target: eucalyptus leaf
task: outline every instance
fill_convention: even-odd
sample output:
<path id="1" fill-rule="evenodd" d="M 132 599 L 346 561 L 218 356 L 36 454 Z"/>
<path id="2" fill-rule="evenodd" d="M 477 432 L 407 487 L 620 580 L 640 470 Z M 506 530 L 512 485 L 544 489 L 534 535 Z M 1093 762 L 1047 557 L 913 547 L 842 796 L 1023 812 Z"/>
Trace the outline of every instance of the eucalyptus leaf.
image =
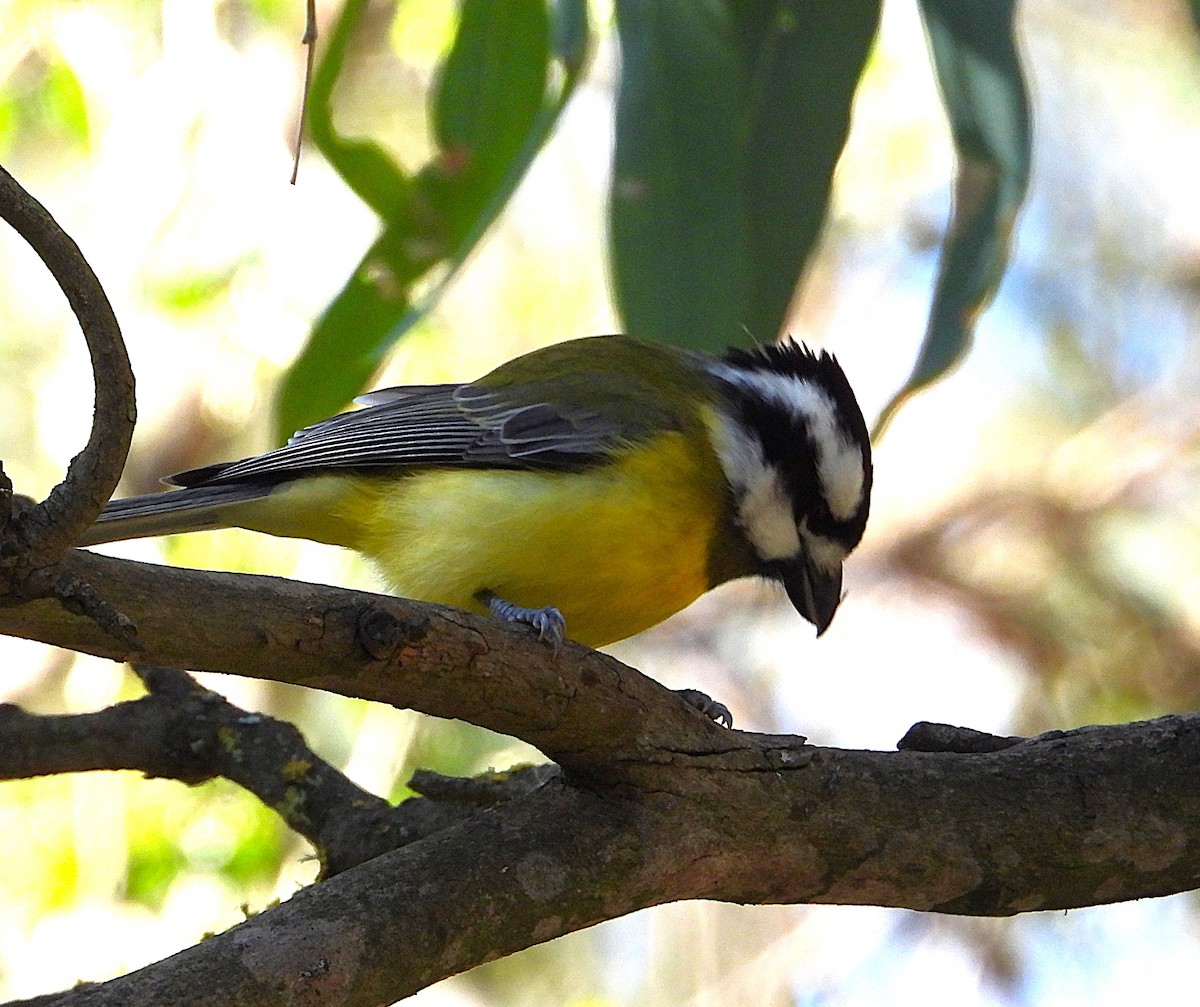
<path id="1" fill-rule="evenodd" d="M 878 25 L 878 0 L 816 4 L 790 0 L 616 0 L 622 59 L 610 217 L 612 271 L 616 298 L 628 329 L 640 336 L 714 351 L 744 339 L 771 340 L 781 332 L 795 289 L 824 222 L 833 172 L 847 133 L 852 99 Z"/>
<path id="2" fill-rule="evenodd" d="M 948 0 L 922 0 L 920 5 L 940 88 L 956 148 L 958 162 L 954 191 L 954 206 L 944 246 L 926 334 L 911 375 L 884 410 L 875 428 L 878 436 L 903 402 L 955 366 L 970 349 L 975 322 L 995 293 L 1007 263 L 1014 223 L 1028 185 L 1031 161 L 1031 126 L 1028 99 L 1015 39 L 1013 0 L 975 0 L 969 4 Z"/>
<path id="3" fill-rule="evenodd" d="M 335 25 L 328 48 L 314 77 L 311 125 L 313 140 L 355 192 L 381 217 L 382 231 L 314 329 L 305 348 L 284 377 L 276 406 L 276 439 L 281 441 L 299 428 L 341 409 L 367 384 L 394 343 L 426 314 L 500 211 L 547 138 L 582 75 L 592 45 L 585 0 L 560 0 L 548 7 L 544 0 L 465 0 L 454 41 L 436 80 L 431 115 L 438 151 L 430 163 L 410 177 L 377 145 L 340 135 L 333 123 L 332 94 L 366 3 L 350 0 Z M 418 302 L 412 291 L 437 267 L 441 278 Z"/>

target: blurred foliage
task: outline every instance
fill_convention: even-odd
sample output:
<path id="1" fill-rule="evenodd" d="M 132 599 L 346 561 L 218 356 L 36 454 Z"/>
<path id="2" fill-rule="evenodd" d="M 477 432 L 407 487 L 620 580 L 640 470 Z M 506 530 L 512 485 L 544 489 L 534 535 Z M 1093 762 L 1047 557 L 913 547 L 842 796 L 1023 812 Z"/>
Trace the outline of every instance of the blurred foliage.
<path id="1" fill-rule="evenodd" d="M 629 330 L 647 338 L 718 352 L 746 336 L 768 342 L 781 334 L 799 278 L 824 222 L 833 173 L 849 128 L 851 102 L 879 21 L 879 0 L 858 0 L 840 5 L 775 2 L 732 3 L 674 0 L 658 3 L 618 0 L 616 7 L 622 57 L 611 190 L 612 269 L 616 298 Z"/>
<path id="2" fill-rule="evenodd" d="M 615 294 L 627 330 L 648 338 L 718 352 L 734 341 L 774 339 L 784 332 L 793 298 L 826 219 L 833 176 L 850 127 L 851 107 L 878 25 L 880 0 L 818 6 L 793 0 L 616 2 L 622 57 L 610 201 L 611 265 Z M 383 230 L 310 336 L 308 345 L 285 377 L 277 406 L 276 440 L 343 407 L 376 373 L 388 348 L 426 314 L 492 222 L 551 132 L 585 67 L 591 41 L 585 0 L 466 0 L 430 96 L 434 155 L 422 169 L 410 175 L 374 141 L 344 138 L 334 126 L 333 93 L 369 4 L 350 0 L 339 15 L 314 80 L 309 111 L 313 142 L 380 219 Z M 923 350 L 909 381 L 893 402 L 936 379 L 965 354 L 976 317 L 995 291 L 1028 177 L 1030 140 L 1025 90 L 1013 36 L 1012 0 L 984 0 L 971 6 L 928 0 L 921 4 L 960 161 L 955 209 Z M 445 270 L 432 288 L 427 280 L 435 266 Z"/>
<path id="3" fill-rule="evenodd" d="M 1070 330 L 1060 330 L 1054 341 L 1054 386 L 1031 390 L 1021 419 L 1008 415 L 991 436 L 1011 454 L 1026 453 L 1020 473 L 973 490 L 929 514 L 921 524 L 894 538 L 882 555 L 893 576 L 934 589 L 973 617 L 998 645 L 1021 655 L 1035 678 L 1015 729 L 1029 734 L 1073 724 L 1121 722 L 1173 711 L 1200 710 L 1200 635 L 1197 618 L 1196 578 L 1200 563 L 1200 417 L 1190 394 L 1145 390 L 1133 397 L 1123 394 L 1108 367 L 1080 345 Z"/>
<path id="4" fill-rule="evenodd" d="M 79 80 L 69 66 L 60 62 L 44 63 L 41 59 L 31 58 L 23 63 L 0 95 L 0 151 L 7 151 L 39 135 L 45 139 L 53 138 L 56 144 L 65 140 L 78 154 L 86 149 L 91 139 L 83 90 Z"/>
<path id="5" fill-rule="evenodd" d="M 231 263 L 223 263 L 216 269 L 200 269 L 182 274 L 175 274 L 161 278 L 152 276 L 147 279 L 145 290 L 146 298 L 166 313 L 181 315 L 208 310 L 219 298 L 227 296 L 239 270 L 247 266 L 245 260 Z"/>
<path id="6" fill-rule="evenodd" d="M 347 0 L 338 17 L 313 81 L 308 114 L 313 142 L 349 185 L 380 218 L 382 232 L 311 333 L 307 346 L 285 376 L 277 404 L 276 441 L 342 408 L 376 374 L 389 347 L 427 313 L 496 217 L 548 137 L 584 72 L 591 43 L 586 0 L 559 0 L 548 7 L 545 0 L 464 0 L 453 42 L 441 66 L 431 96 L 434 155 L 424 168 L 410 175 L 374 141 L 342 137 L 334 123 L 333 97 L 336 84 L 369 6 L 366 0 Z M 427 281 L 435 266 L 444 270 L 431 288 Z M 423 297 L 414 289 L 424 281 Z"/>
<path id="7" fill-rule="evenodd" d="M 945 243 L 925 339 L 911 375 L 883 411 L 875 427 L 877 437 L 896 410 L 912 394 L 941 377 L 967 353 L 977 317 L 993 297 L 1007 263 L 1011 236 L 1027 187 L 1031 168 L 1032 138 L 1027 95 L 1014 34 L 1015 2 L 1005 0 L 963 4 L 954 0 L 920 0 L 930 47 L 958 156 L 953 215 Z"/>

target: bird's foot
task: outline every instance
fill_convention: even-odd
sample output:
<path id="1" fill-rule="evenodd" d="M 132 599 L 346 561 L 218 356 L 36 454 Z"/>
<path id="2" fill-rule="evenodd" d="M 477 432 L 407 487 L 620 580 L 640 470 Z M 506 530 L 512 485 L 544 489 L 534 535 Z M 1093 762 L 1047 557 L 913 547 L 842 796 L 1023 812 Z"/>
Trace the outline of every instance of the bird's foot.
<path id="1" fill-rule="evenodd" d="M 698 690 L 692 689 L 673 690 L 690 706 L 699 711 L 717 723 L 732 729 L 733 723 L 731 711 L 725 705 L 714 700 L 706 694 Z"/>
<path id="2" fill-rule="evenodd" d="M 539 608 L 528 608 L 514 604 L 500 597 L 490 590 L 482 590 L 475 596 L 485 605 L 493 616 L 504 621 L 525 623 L 533 628 L 541 641 L 550 644 L 555 654 L 559 652 L 565 637 L 565 619 L 557 608 L 550 606 Z"/>

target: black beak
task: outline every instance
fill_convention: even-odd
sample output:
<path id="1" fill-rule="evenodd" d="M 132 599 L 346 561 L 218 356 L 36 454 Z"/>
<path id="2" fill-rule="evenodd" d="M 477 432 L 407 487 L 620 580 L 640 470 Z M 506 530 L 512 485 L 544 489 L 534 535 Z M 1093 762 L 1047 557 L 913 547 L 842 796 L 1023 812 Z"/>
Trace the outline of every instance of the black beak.
<path id="1" fill-rule="evenodd" d="M 840 603 L 842 592 L 842 568 L 840 563 L 834 571 L 828 571 L 816 565 L 807 552 L 802 550 L 801 554 L 782 568 L 781 579 L 790 600 L 799 614 L 816 627 L 818 637 L 828 628 Z"/>

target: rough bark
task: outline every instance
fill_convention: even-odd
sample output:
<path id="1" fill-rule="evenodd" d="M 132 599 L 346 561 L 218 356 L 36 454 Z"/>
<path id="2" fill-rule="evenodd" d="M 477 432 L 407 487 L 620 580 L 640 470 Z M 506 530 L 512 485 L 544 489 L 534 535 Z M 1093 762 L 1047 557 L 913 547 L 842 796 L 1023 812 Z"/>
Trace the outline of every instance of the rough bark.
<path id="1" fill-rule="evenodd" d="M 733 734 L 724 754 L 651 753 L 615 787 L 561 780 L 299 893 L 290 901 L 166 961 L 112 982 L 63 994 L 62 1005 L 169 1003 L 179 1005 L 382 1004 L 412 993 L 440 978 L 547 939 L 650 905 L 686 897 L 751 902 L 862 903 L 985 915 L 1078 906 L 1167 893 L 1193 887 L 1200 872 L 1200 720 L 1175 717 L 1120 727 L 1091 728 L 986 754 L 836 751 L 788 744 L 787 739 Z"/>
<path id="2" fill-rule="evenodd" d="M 320 587 L 277 578 L 169 568 L 74 551 L 58 566 L 59 574 L 86 584 L 129 620 L 137 635 L 133 641 L 107 633 L 94 619 L 73 613 L 53 599 L 38 599 L 15 608 L 0 607 L 0 633 L 40 640 L 95 655 L 200 671 L 216 671 L 301 685 L 460 719 L 526 740 L 568 768 L 600 772 L 610 764 L 647 747 L 687 738 L 696 751 L 721 750 L 727 743 L 726 732 L 661 685 L 606 656 L 568 642 L 558 654 L 532 640 L 523 628 L 443 607 L 362 592 Z"/>

